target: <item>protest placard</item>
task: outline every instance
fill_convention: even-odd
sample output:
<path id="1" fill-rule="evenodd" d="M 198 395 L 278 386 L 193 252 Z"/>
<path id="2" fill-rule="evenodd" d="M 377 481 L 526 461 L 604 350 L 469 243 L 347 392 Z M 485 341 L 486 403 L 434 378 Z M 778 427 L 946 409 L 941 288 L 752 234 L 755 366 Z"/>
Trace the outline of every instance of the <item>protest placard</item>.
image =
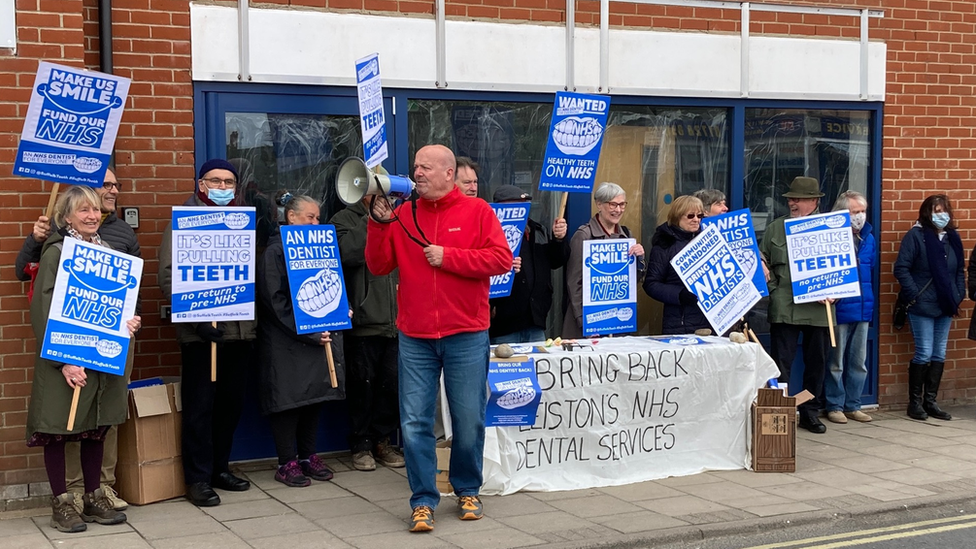
<path id="1" fill-rule="evenodd" d="M 539 190 L 591 193 L 595 177 L 610 104 L 610 97 L 569 92 L 556 92 L 546 152 L 543 161 Z"/>
<path id="2" fill-rule="evenodd" d="M 836 299 L 860 296 L 856 254 L 848 211 L 837 211 L 785 220 L 786 241 L 792 281 L 793 300 L 796 304 L 821 301 L 829 298 Z"/>
<path id="3" fill-rule="evenodd" d="M 106 247 L 84 242 L 74 238 L 67 238 L 63 241 L 61 255 L 44 337 L 40 354 L 42 358 L 120 376 L 124 374 L 130 343 L 127 321 L 134 317 L 143 267 L 143 260 Z"/>
<path id="4" fill-rule="evenodd" d="M 528 217 L 530 204 L 526 203 L 490 204 L 500 222 L 507 241 L 514 257 L 518 257 Z M 489 298 L 504 297 L 510 295 L 515 273 L 514 268 L 505 274 L 492 276 L 490 280 Z"/>
<path id="5" fill-rule="evenodd" d="M 38 68 L 13 169 L 14 175 L 62 183 L 102 187 L 111 156 L 129 89 L 130 79 L 113 75 L 40 61 Z"/>
<path id="6" fill-rule="evenodd" d="M 385 118 L 382 89 L 380 75 L 378 53 L 374 53 L 356 61 L 356 76 L 365 165 L 373 169 L 388 157 L 388 147 L 385 126 Z"/>
<path id="7" fill-rule="evenodd" d="M 525 357 L 523 360 L 493 361 L 489 363 L 488 376 L 489 394 L 486 411 L 486 426 L 512 426 L 523 425 L 530 426 L 535 423 L 537 410 L 542 395 L 535 369 L 534 359 Z"/>
<path id="8" fill-rule="evenodd" d="M 172 322 L 212 322 L 253 320 L 255 295 L 255 238 L 256 216 L 254 207 L 181 207 L 172 208 Z"/>
<path id="9" fill-rule="evenodd" d="M 715 332 L 720 335 L 724 333 L 761 299 L 758 290 L 737 261 L 731 249 L 720 233 L 716 225 L 709 225 L 671 260 L 671 264 L 689 292 L 695 294 L 698 299 L 698 305 Z"/>
<path id="10" fill-rule="evenodd" d="M 336 231 L 333 225 L 299 225 L 281 227 L 286 266 L 297 332 L 302 334 L 352 328 L 339 251 Z"/>
<path id="11" fill-rule="evenodd" d="M 747 208 L 715 216 L 708 216 L 702 219 L 702 229 L 713 224 L 717 226 L 722 236 L 731 249 L 737 261 L 746 273 L 747 277 L 751 278 L 761 296 L 768 296 L 768 291 L 764 273 L 762 269 L 759 249 L 753 225 L 751 212 Z"/>
<path id="12" fill-rule="evenodd" d="M 636 257 L 628 254 L 629 249 L 636 244 L 636 239 L 587 240 L 583 242 L 583 280 L 582 284 L 583 302 L 583 336 L 635 332 L 636 328 L 637 270 Z"/>

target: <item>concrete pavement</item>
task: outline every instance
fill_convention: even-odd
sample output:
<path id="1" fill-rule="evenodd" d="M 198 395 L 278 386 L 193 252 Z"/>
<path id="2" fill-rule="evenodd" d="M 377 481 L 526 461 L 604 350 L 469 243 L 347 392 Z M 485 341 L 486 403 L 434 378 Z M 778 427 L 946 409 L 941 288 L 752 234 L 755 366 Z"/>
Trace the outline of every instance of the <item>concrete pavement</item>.
<path id="1" fill-rule="evenodd" d="M 475 548 L 646 546 L 672 541 L 686 541 L 765 528 L 972 499 L 976 493 L 976 406 L 952 408 L 953 422 L 909 420 L 903 413 L 873 413 L 874 423 L 828 424 L 828 432 L 822 436 L 799 430 L 797 473 L 711 472 L 617 487 L 546 493 L 528 493 L 484 498 L 486 517 L 478 522 L 460 522 L 454 514 L 454 498 L 444 498 L 435 516 L 435 531 L 424 535 L 406 532 L 409 490 L 403 470 L 379 468 L 373 472 L 352 471 L 348 455 L 325 457 L 337 473 L 333 481 L 299 489 L 286 487 L 274 481 L 270 463 L 240 465 L 240 469 L 253 483 L 252 489 L 243 493 L 221 492 L 222 506 L 200 509 L 181 499 L 128 509 L 128 524 L 117 526 L 90 525 L 84 534 L 61 534 L 48 525 L 51 510 L 0 514 L 0 548 L 62 547 L 111 549 L 132 548 L 184 549 L 197 548 L 389 548 L 402 549 L 444 547 Z"/>

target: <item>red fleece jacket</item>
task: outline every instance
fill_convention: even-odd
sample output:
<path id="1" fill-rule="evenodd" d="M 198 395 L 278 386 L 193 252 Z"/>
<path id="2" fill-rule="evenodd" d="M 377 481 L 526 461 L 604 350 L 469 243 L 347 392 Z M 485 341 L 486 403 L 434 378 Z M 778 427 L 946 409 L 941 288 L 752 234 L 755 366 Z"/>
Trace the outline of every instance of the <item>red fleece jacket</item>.
<path id="1" fill-rule="evenodd" d="M 418 198 L 416 212 L 417 223 L 431 243 L 444 247 L 443 262 L 440 268 L 432 267 L 427 260 L 423 248 L 409 238 L 406 232 L 423 242 L 414 222 L 411 204 L 407 201 L 393 212 L 401 221 L 386 224 L 369 220 L 365 255 L 368 268 L 374 275 L 381 276 L 399 268 L 398 305 L 397 327 L 406 335 L 417 338 L 437 339 L 459 333 L 487 330 L 491 321 L 488 299 L 490 277 L 511 271 L 513 257 L 498 219 L 489 205 L 483 200 L 465 196 L 456 187 L 447 195 L 435 201 Z"/>

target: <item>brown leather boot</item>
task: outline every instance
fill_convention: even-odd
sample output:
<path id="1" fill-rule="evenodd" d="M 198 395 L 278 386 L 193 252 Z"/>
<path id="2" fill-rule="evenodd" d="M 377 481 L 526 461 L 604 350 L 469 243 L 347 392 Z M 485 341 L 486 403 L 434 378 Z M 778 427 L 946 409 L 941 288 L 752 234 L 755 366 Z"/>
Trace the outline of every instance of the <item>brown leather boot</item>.
<path id="1" fill-rule="evenodd" d="M 104 525 L 120 524 L 128 520 L 125 514 L 114 509 L 112 502 L 106 496 L 101 488 L 93 492 L 83 495 L 83 511 L 80 517 L 86 522 L 97 522 Z"/>
<path id="2" fill-rule="evenodd" d="M 86 531 L 87 526 L 81 518 L 73 505 L 73 494 L 69 493 L 65 493 L 58 496 L 52 497 L 52 516 L 50 525 L 59 531 L 69 533 L 74 533 Z"/>

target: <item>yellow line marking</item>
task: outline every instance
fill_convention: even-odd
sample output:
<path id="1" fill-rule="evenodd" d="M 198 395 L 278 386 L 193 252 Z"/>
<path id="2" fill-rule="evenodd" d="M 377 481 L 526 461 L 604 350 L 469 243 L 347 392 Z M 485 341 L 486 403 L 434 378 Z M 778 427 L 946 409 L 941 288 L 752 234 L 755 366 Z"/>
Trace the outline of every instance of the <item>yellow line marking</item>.
<path id="1" fill-rule="evenodd" d="M 821 545 L 810 546 L 805 549 L 834 549 L 884 541 L 914 537 L 935 533 L 944 532 L 976 527 L 976 522 L 963 524 L 954 524 L 926 529 L 915 530 L 907 532 L 895 533 L 884 535 L 844 541 Z"/>
<path id="2" fill-rule="evenodd" d="M 801 540 L 789 541 L 750 547 L 744 549 L 779 549 L 803 545 L 811 543 L 825 542 L 857 536 L 863 536 L 877 534 L 881 534 L 919 527 L 934 526 L 950 523 L 971 520 L 976 520 L 976 514 L 971 514 L 954 517 L 949 517 L 887 527 L 871 529 L 853 532 L 816 537 Z M 976 526 L 976 524 L 966 526 L 965 527 Z"/>

